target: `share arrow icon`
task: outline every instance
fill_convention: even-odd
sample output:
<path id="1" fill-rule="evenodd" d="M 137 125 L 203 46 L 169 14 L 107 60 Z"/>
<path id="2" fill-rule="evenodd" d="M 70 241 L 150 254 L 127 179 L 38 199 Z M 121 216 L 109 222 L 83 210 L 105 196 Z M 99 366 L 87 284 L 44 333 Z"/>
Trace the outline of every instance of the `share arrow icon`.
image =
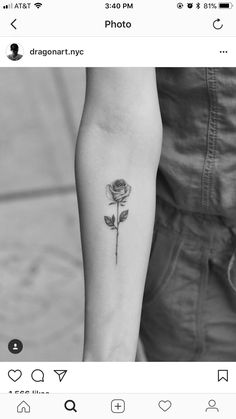
<path id="1" fill-rule="evenodd" d="M 64 378 L 67 372 L 67 370 L 54 370 L 54 372 L 58 375 L 60 383 L 61 381 L 62 383 L 62 381 Z"/>

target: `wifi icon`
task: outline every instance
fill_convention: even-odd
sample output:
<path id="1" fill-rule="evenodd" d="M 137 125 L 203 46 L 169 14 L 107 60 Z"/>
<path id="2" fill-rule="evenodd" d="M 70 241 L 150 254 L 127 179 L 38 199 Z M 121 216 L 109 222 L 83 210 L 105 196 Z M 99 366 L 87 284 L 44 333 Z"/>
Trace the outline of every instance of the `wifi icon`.
<path id="1" fill-rule="evenodd" d="M 36 8 L 37 6 L 38 10 L 42 5 L 42 3 L 38 2 L 34 4 Z"/>

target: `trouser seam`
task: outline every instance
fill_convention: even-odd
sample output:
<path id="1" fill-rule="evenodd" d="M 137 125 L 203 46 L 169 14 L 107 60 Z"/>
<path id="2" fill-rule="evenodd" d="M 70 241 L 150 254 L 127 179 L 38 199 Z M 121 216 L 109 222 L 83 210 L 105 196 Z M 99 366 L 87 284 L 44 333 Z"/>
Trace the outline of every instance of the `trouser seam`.
<path id="1" fill-rule="evenodd" d="M 216 155 L 217 124 L 217 91 L 216 68 L 206 68 L 206 81 L 208 90 L 209 100 L 209 117 L 208 121 L 206 153 L 203 167 L 202 178 L 202 192 L 201 201 L 202 207 L 204 211 L 208 212 L 210 204 L 210 199 L 212 192 L 213 186 L 214 170 Z"/>
<path id="2" fill-rule="evenodd" d="M 201 264 L 202 268 L 200 273 L 199 290 L 197 307 L 196 320 L 196 348 L 194 360 L 196 360 L 201 357 L 205 350 L 205 334 L 206 336 L 204 317 L 204 308 L 207 296 L 208 279 L 209 273 L 209 268 L 208 264 L 209 256 L 207 251 L 207 257 L 204 251 L 202 254 Z"/>

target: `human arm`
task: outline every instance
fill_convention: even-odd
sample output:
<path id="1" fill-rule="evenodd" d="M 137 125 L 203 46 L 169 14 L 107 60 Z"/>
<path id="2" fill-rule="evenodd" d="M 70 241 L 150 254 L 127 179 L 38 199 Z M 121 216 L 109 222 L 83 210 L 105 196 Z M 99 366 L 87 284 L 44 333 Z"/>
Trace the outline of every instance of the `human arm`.
<path id="1" fill-rule="evenodd" d="M 155 75 L 155 70 L 151 68 L 126 68 L 104 69 L 88 69 L 87 76 L 86 100 L 78 138 L 76 154 L 76 177 L 81 229 L 85 279 L 85 332 L 84 361 L 135 361 L 143 294 L 152 237 L 156 198 L 155 194 L 156 176 L 161 148 L 162 130 Z M 122 196 L 115 194 L 117 180 L 124 180 L 126 186 L 123 190 L 126 196 L 124 200 L 117 203 Z M 126 211 L 124 219 L 119 222 L 122 211 Z M 117 246 L 117 229 L 119 229 L 118 242 Z"/>

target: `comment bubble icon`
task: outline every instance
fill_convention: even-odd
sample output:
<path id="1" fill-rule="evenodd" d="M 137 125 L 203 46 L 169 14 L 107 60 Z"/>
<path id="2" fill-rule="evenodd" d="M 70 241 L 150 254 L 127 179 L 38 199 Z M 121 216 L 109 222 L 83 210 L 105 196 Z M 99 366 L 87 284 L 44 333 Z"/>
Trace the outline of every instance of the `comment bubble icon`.
<path id="1" fill-rule="evenodd" d="M 41 370 L 39 369 L 34 370 L 31 374 L 31 376 L 32 380 L 39 383 L 40 382 L 44 382 L 44 372 Z"/>

